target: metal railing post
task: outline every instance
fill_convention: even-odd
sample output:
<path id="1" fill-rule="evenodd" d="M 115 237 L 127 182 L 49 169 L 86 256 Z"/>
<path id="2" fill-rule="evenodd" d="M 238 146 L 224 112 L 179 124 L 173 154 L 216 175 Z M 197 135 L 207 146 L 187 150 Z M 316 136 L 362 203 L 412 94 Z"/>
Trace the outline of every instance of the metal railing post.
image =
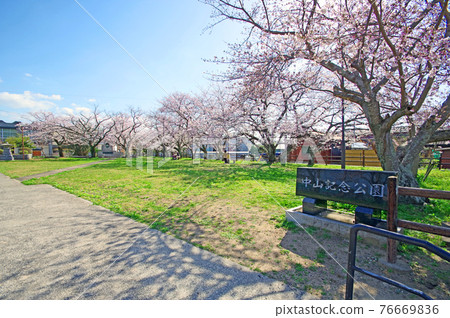
<path id="1" fill-rule="evenodd" d="M 445 250 L 434 245 L 424 240 L 419 239 L 373 227 L 361 224 L 355 224 L 350 231 L 350 243 L 349 252 L 347 281 L 346 286 L 345 299 L 349 300 L 353 299 L 354 272 L 358 272 L 411 293 L 416 295 L 424 299 L 433 299 L 422 291 L 408 286 L 402 283 L 369 271 L 360 267 L 356 266 L 356 253 L 357 237 L 358 231 L 363 231 L 409 244 L 421 247 L 438 256 L 449 263 L 450 259 L 450 253 Z"/>
<path id="2" fill-rule="evenodd" d="M 346 287 L 345 296 L 345 300 L 352 300 L 353 298 L 354 280 L 355 269 L 356 255 L 356 251 L 357 231 L 352 228 L 351 227 L 350 234 L 350 239 L 348 257 L 347 270 Z"/>

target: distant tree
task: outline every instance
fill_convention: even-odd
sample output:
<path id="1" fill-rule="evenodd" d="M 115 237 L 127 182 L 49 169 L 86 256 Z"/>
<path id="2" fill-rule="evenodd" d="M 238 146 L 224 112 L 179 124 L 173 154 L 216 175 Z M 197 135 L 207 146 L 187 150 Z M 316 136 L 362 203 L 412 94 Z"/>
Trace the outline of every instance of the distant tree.
<path id="1" fill-rule="evenodd" d="M 18 148 L 22 147 L 22 138 L 21 136 L 18 136 L 14 137 L 8 137 L 6 140 L 6 142 L 15 147 L 19 147 Z M 24 136 L 23 139 L 23 144 L 25 148 L 31 148 L 35 147 L 34 143 L 33 142 L 30 138 L 31 137 Z"/>
<path id="2" fill-rule="evenodd" d="M 197 97 L 198 103 L 196 110 L 198 112 L 195 118 L 193 135 L 199 144 L 197 145 L 207 158 L 207 146 L 211 144 L 218 153 L 219 157 L 222 157 L 223 151 L 230 140 L 239 136 L 239 128 L 242 123 L 242 119 L 239 113 L 240 106 L 234 102 L 233 89 L 223 86 L 216 85 L 203 90 Z"/>
<path id="3" fill-rule="evenodd" d="M 69 118 L 66 116 L 56 116 L 50 112 L 39 111 L 41 112 L 34 112 L 30 113 L 31 118 L 32 122 L 29 126 L 30 135 L 37 143 L 42 144 L 47 144 L 50 142 L 56 143 L 60 157 L 64 157 L 63 147 L 71 144 L 74 142 L 73 137 L 69 134 L 67 130 L 62 128 L 69 125 Z"/>
<path id="4" fill-rule="evenodd" d="M 276 158 L 276 150 L 280 143 L 284 142 L 289 139 L 296 138 L 306 135 L 310 131 L 310 127 L 314 125 L 321 117 L 321 108 L 317 105 L 312 105 L 306 97 L 306 92 L 303 88 L 285 81 L 280 77 L 271 77 L 258 81 L 252 81 L 251 76 L 241 81 L 241 88 L 235 102 L 240 104 L 237 113 L 241 119 L 241 124 L 238 129 L 241 135 L 245 136 L 256 146 L 261 145 L 268 158 L 269 163 L 275 162 Z"/>
<path id="5" fill-rule="evenodd" d="M 88 145 L 90 151 L 91 157 L 95 157 L 96 153 L 95 149 L 99 144 L 107 138 L 115 126 L 115 124 L 111 116 L 99 111 L 97 106 L 93 111 L 81 113 L 77 115 L 71 115 L 67 121 L 59 124 L 59 127 L 69 135 L 72 140 L 77 140 L 82 145 Z"/>
<path id="6" fill-rule="evenodd" d="M 191 149 L 193 136 L 195 135 L 196 131 L 195 123 L 199 114 L 198 110 L 199 102 L 196 97 L 185 93 L 181 93 L 177 92 L 163 98 L 160 102 L 161 106 L 156 113 L 153 114 L 152 119 L 157 132 L 160 143 L 165 152 L 166 148 L 169 146 L 179 153 L 180 156 L 185 156 L 187 151 Z"/>
<path id="7" fill-rule="evenodd" d="M 130 107 L 128 113 L 120 112 L 113 115 L 111 119 L 114 123 L 114 125 L 108 139 L 114 144 L 115 144 L 130 155 L 131 147 L 134 143 L 136 143 L 139 136 L 145 128 L 145 124 L 146 118 L 143 113 L 142 110 Z"/>

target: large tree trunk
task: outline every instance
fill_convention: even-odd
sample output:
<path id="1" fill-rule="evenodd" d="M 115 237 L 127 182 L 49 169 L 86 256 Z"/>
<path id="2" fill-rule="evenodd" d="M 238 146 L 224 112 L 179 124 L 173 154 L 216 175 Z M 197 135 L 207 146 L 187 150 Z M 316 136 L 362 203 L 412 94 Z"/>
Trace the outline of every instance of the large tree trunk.
<path id="1" fill-rule="evenodd" d="M 90 148 L 91 158 L 95 158 L 96 156 L 95 146 L 89 145 Z"/>
<path id="2" fill-rule="evenodd" d="M 268 159 L 268 163 L 271 164 L 273 164 L 276 160 L 276 146 L 275 146 L 271 144 L 266 144 L 264 147 L 267 152 Z"/>
<path id="3" fill-rule="evenodd" d="M 124 149 L 125 153 L 125 157 L 128 158 L 132 158 L 133 145 L 130 143 L 131 144 L 127 144 Z"/>
<path id="4" fill-rule="evenodd" d="M 209 159 L 207 157 L 208 152 L 207 149 L 207 145 L 202 145 L 200 148 L 200 152 L 201 150 L 204 154 L 204 160 L 205 160 Z"/>
<path id="5" fill-rule="evenodd" d="M 384 171 L 394 171 L 398 172 L 398 185 L 406 187 L 419 187 L 417 179 L 417 169 L 419 161 L 417 159 L 420 155 L 420 151 L 418 150 L 411 154 L 411 149 L 408 149 L 406 157 L 403 148 L 395 148 L 393 144 L 390 132 L 386 132 L 378 131 L 374 136 L 376 140 L 376 148 L 378 157 Z M 403 203 L 418 204 L 422 204 L 426 201 L 420 197 L 408 197 L 400 196 L 399 200 Z"/>
<path id="6" fill-rule="evenodd" d="M 176 142 L 174 148 L 178 153 L 178 156 L 179 154 L 180 158 L 183 158 L 184 157 L 183 148 L 183 144 L 179 142 Z"/>
<path id="7" fill-rule="evenodd" d="M 398 172 L 398 182 L 400 186 L 411 187 L 419 187 L 418 183 L 416 179 L 418 162 L 416 159 L 420 155 L 420 151 L 416 154 L 409 154 L 413 159 L 405 162 L 404 158 L 400 158 L 402 152 L 397 150 L 393 143 L 392 137 L 389 131 L 378 130 L 378 132 L 374 134 L 377 155 L 384 171 L 394 171 Z"/>
<path id="8" fill-rule="evenodd" d="M 413 169 L 409 166 L 400 165 L 398 171 L 399 175 L 398 182 L 400 186 L 411 187 L 419 187 L 419 185 L 417 181 L 417 175 L 414 175 L 414 173 Z"/>
<path id="9" fill-rule="evenodd" d="M 132 158 L 133 154 L 132 149 L 130 148 L 126 148 L 124 152 L 124 157 L 127 158 Z"/>
<path id="10" fill-rule="evenodd" d="M 64 157 L 64 154 L 62 146 L 63 144 L 56 139 L 53 140 L 57 145 L 59 157 Z"/>
<path id="11" fill-rule="evenodd" d="M 400 149 L 396 149 L 393 142 L 391 134 L 389 131 L 384 131 L 381 129 L 373 129 L 374 133 L 375 143 L 378 158 L 384 171 L 394 171 L 398 172 L 398 182 L 400 186 L 407 187 L 418 187 L 419 185 L 416 179 L 417 173 L 417 160 L 413 160 L 406 162 L 399 156 L 402 156 L 402 152 Z M 418 152 L 415 157 L 419 156 L 421 152 Z"/>
<path id="12" fill-rule="evenodd" d="M 57 145 L 58 149 L 59 157 L 64 157 L 64 154 L 63 150 L 62 145 L 60 142 L 59 144 L 57 140 L 54 140 Z"/>

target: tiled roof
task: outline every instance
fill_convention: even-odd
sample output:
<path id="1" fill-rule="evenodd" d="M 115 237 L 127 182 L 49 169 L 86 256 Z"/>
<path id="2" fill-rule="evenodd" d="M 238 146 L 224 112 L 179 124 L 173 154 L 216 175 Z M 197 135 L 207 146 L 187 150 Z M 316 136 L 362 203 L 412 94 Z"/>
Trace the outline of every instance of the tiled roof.
<path id="1" fill-rule="evenodd" d="M 16 121 L 12 123 L 7 123 L 2 120 L 0 120 L 0 129 L 16 129 L 17 124 L 21 123 L 18 121 Z"/>

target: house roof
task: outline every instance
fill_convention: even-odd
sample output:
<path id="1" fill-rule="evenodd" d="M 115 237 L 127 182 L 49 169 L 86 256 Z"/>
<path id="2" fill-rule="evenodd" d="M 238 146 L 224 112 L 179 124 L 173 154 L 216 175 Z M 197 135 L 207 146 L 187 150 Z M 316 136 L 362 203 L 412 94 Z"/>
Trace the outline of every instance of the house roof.
<path id="1" fill-rule="evenodd" d="M 18 124 L 20 124 L 19 120 L 12 123 L 7 123 L 2 120 L 0 120 L 0 129 L 16 129 Z"/>

